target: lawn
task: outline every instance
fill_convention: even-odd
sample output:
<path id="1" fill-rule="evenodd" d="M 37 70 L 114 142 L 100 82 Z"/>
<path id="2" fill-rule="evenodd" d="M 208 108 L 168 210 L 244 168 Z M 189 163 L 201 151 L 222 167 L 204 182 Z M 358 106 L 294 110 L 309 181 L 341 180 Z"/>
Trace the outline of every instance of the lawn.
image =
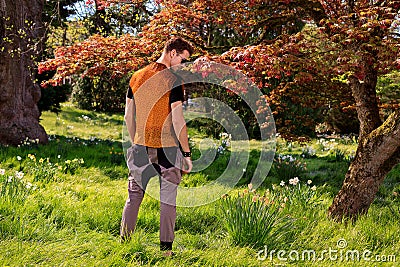
<path id="1" fill-rule="evenodd" d="M 127 170 L 123 150 L 123 116 L 85 111 L 65 103 L 60 114 L 44 112 L 41 117 L 41 123 L 51 138 L 48 145 L 37 145 L 34 140 L 28 140 L 19 147 L 0 147 L 0 265 L 5 266 L 228 266 L 400 266 L 400 231 L 400 166 L 396 167 L 387 177 L 367 215 L 362 216 L 356 222 L 336 223 L 327 218 L 327 210 L 334 196 L 340 188 L 349 163 L 356 147 L 356 140 L 348 137 L 312 139 L 308 144 L 289 142 L 278 138 L 276 156 L 270 172 L 261 186 L 254 191 L 248 184 L 258 162 L 257 141 L 251 141 L 251 150 L 249 162 L 237 186 L 226 195 L 210 202 L 205 192 L 190 196 L 203 205 L 177 208 L 176 238 L 173 249 L 177 254 L 171 258 L 164 258 L 159 250 L 159 202 L 151 195 L 145 195 L 139 215 L 137 230 L 129 242 L 120 242 L 119 231 L 122 210 L 127 194 Z M 227 149 L 219 153 L 217 159 L 205 169 L 184 177 L 181 185 L 182 193 L 209 184 L 220 175 L 233 152 Z M 192 141 L 197 144 L 205 136 L 189 128 Z M 194 147 L 195 157 L 201 157 L 200 152 Z M 217 145 L 222 140 L 214 140 Z"/>

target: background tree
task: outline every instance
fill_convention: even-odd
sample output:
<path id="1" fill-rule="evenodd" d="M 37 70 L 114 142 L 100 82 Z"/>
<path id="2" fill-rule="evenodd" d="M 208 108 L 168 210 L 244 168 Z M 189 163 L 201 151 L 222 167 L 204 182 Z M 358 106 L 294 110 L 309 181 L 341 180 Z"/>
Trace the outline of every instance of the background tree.
<path id="1" fill-rule="evenodd" d="M 68 55 L 73 56 L 72 63 L 69 67 L 72 73 L 81 75 L 71 75 L 68 79 L 68 83 L 73 83 L 77 85 L 72 87 L 71 98 L 79 107 L 93 110 L 110 112 L 123 111 L 124 99 L 124 94 L 128 86 L 126 75 L 131 68 L 127 67 L 125 58 L 131 53 L 125 49 L 133 48 L 129 45 L 133 40 L 123 43 L 128 37 L 138 32 L 148 20 L 150 15 L 157 10 L 157 6 L 149 1 L 136 1 L 117 3 L 102 1 L 81 1 L 67 7 L 75 12 L 60 26 L 54 28 L 49 44 L 53 48 L 57 45 L 63 47 L 72 46 L 73 52 Z M 50 93 L 54 91 L 59 93 L 65 91 L 65 79 L 61 78 L 45 85 L 43 90 L 50 92 L 46 95 L 59 95 Z M 54 74 L 53 67 L 39 69 L 40 75 Z M 119 38 L 121 42 L 118 46 L 114 46 L 113 41 Z M 80 60 L 80 66 L 75 66 L 75 59 Z M 79 73 L 78 68 L 85 68 L 84 73 Z M 124 54 L 114 58 L 120 51 Z M 73 48 L 76 42 L 80 48 Z M 107 68 L 111 65 L 115 65 L 110 70 Z M 84 39 L 77 43 L 83 36 Z M 107 48 L 108 44 L 112 46 Z M 63 53 L 67 53 L 65 49 Z"/>
<path id="2" fill-rule="evenodd" d="M 45 28 L 44 35 L 42 39 L 43 45 L 43 51 L 40 56 L 41 57 L 39 61 L 53 57 L 54 49 L 56 45 L 61 46 L 72 44 L 79 41 L 81 41 L 90 36 L 80 27 L 79 23 L 74 22 L 69 22 L 68 18 L 72 16 L 78 16 L 83 12 L 74 8 L 78 4 L 80 0 L 51 0 L 44 2 L 44 6 L 42 14 L 42 20 Z M 58 113 L 61 109 L 60 103 L 65 102 L 71 92 L 71 86 L 68 84 L 61 84 L 63 85 L 45 86 L 47 87 L 40 86 L 41 93 L 41 97 L 38 103 L 38 107 L 40 112 L 47 110 Z M 51 78 L 54 74 L 54 72 L 47 72 L 49 73 L 38 74 L 36 75 L 37 83 L 40 84 L 44 80 Z"/>
<path id="3" fill-rule="evenodd" d="M 341 1 L 320 1 L 320 5 L 316 10 L 322 10 L 325 15 L 314 19 L 319 31 L 318 39 L 324 42 L 317 42 L 312 38 L 293 36 L 285 39 L 284 55 L 278 60 L 278 64 L 272 64 L 269 70 L 274 71 L 278 67 L 288 70 L 292 73 L 292 66 L 316 66 L 317 74 L 308 72 L 300 74 L 295 78 L 299 84 L 313 80 L 321 75 L 332 79 L 336 76 L 343 75 L 354 99 L 360 125 L 358 146 L 355 158 L 351 164 L 345 178 L 344 184 L 329 209 L 330 216 L 338 221 L 345 217 L 356 217 L 360 214 L 366 213 L 387 173 L 400 162 L 400 111 L 396 108 L 384 123 L 380 117 L 376 86 L 378 76 L 397 68 L 399 63 L 398 14 L 400 5 L 400 1 Z M 270 58 L 274 51 L 283 51 L 272 48 L 269 53 L 254 53 L 257 58 L 264 57 Z M 254 64 L 255 68 L 252 72 L 258 72 L 258 64 Z M 321 44 L 320 49 L 316 49 L 315 44 Z M 237 54 L 243 53 L 241 49 Z"/>
<path id="4" fill-rule="evenodd" d="M 383 123 L 379 113 L 378 100 L 376 93 L 377 77 L 399 66 L 399 53 L 398 46 L 400 41 L 397 36 L 400 1 L 328 1 L 322 2 L 328 16 L 322 23 L 321 29 L 326 36 L 338 46 L 340 53 L 336 57 L 336 63 L 340 57 L 341 64 L 337 66 L 336 70 L 343 73 L 347 72 L 349 85 L 356 103 L 356 109 L 360 123 L 359 142 L 355 158 L 351 164 L 345 178 L 344 184 L 329 209 L 329 215 L 338 220 L 344 216 L 349 217 L 354 217 L 360 214 L 366 213 L 387 173 L 400 162 L 400 110 L 395 110 Z"/>
<path id="5" fill-rule="evenodd" d="M 44 129 L 39 123 L 39 118 L 40 114 L 37 105 L 40 98 L 40 90 L 39 85 L 35 83 L 35 61 L 39 61 L 43 46 L 44 28 L 42 24 L 42 14 L 44 1 L 40 0 L 24 1 L 26 0 L 17 0 L 13 1 L 0 1 L 0 41 L 1 45 L 0 58 L 0 99 L 1 103 L 0 108 L 0 144 L 6 144 L 17 145 L 27 138 L 34 140 L 38 139 L 42 143 L 47 143 L 47 136 Z"/>
<path id="6" fill-rule="evenodd" d="M 382 113 L 381 117 L 386 119 L 391 113 L 395 109 L 400 109 L 400 72 L 397 70 L 389 73 L 385 75 L 378 77 L 377 88 L 377 93 L 379 97 L 380 101 L 382 105 Z"/>

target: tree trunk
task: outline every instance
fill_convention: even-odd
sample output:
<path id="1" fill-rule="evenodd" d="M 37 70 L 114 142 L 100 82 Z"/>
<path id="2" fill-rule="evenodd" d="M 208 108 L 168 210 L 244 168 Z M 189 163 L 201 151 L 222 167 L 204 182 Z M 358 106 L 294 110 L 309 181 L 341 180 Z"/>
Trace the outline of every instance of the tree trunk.
<path id="1" fill-rule="evenodd" d="M 377 76 L 377 71 L 373 68 L 373 64 L 371 63 L 365 66 L 367 74 L 362 84 L 356 77 L 352 76 L 350 78 L 350 85 L 352 92 L 352 94 L 355 100 L 357 113 L 360 124 L 359 136 L 359 140 L 361 140 L 375 129 L 379 127 L 382 123 L 381 118 L 380 120 L 379 110 L 376 92 Z"/>
<path id="2" fill-rule="evenodd" d="M 0 0 L 0 40 L 2 49 L 0 52 L 0 144 L 15 145 L 21 144 L 27 138 L 31 140 L 38 140 L 42 143 L 46 143 L 48 139 L 45 130 L 39 123 L 40 114 L 37 105 L 40 98 L 40 89 L 38 85 L 34 83 L 34 61 L 39 59 L 42 51 L 42 39 L 44 35 L 44 29 L 41 20 L 43 5 L 43 0 Z"/>
<path id="3" fill-rule="evenodd" d="M 363 83 L 361 83 L 355 78 L 350 79 L 353 95 L 356 101 L 358 117 L 360 121 L 360 129 L 359 142 L 355 158 L 350 166 L 341 189 L 329 209 L 328 213 L 330 217 L 338 221 L 347 218 L 356 219 L 358 215 L 367 213 L 370 206 L 374 200 L 379 188 L 388 172 L 400 162 L 400 110 L 395 111 L 382 125 L 380 120 L 375 88 L 376 84 L 377 76 L 376 72 L 370 67 L 368 74 Z"/>
<path id="4" fill-rule="evenodd" d="M 355 219 L 358 215 L 367 213 L 370 206 L 373 201 L 378 190 L 388 172 L 400 162 L 400 110 L 397 110 L 386 120 L 384 124 L 373 131 L 360 143 L 354 160 L 351 164 L 345 178 L 344 184 L 329 209 L 329 215 L 338 222 L 344 218 L 351 218 Z"/>

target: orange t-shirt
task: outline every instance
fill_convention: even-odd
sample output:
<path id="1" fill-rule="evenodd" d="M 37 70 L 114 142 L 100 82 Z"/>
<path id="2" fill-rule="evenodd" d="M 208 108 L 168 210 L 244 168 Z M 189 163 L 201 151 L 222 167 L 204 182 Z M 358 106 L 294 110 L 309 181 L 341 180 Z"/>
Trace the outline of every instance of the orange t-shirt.
<path id="1" fill-rule="evenodd" d="M 130 81 L 130 87 L 133 93 L 136 109 L 136 130 L 133 143 L 155 148 L 178 146 L 178 141 L 175 134 L 172 123 L 171 110 L 169 99 L 170 94 L 176 78 L 164 64 L 154 62 L 133 74 Z"/>

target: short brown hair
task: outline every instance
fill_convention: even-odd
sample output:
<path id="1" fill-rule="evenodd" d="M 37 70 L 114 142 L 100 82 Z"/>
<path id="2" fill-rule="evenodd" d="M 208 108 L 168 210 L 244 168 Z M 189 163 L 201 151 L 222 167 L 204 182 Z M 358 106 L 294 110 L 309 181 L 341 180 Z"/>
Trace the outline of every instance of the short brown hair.
<path id="1" fill-rule="evenodd" d="M 193 53 L 193 47 L 189 42 L 184 39 L 180 37 L 173 37 L 170 39 L 165 43 L 164 50 L 166 52 L 172 51 L 174 48 L 179 54 L 184 52 L 184 50 L 187 50 L 191 56 Z"/>

